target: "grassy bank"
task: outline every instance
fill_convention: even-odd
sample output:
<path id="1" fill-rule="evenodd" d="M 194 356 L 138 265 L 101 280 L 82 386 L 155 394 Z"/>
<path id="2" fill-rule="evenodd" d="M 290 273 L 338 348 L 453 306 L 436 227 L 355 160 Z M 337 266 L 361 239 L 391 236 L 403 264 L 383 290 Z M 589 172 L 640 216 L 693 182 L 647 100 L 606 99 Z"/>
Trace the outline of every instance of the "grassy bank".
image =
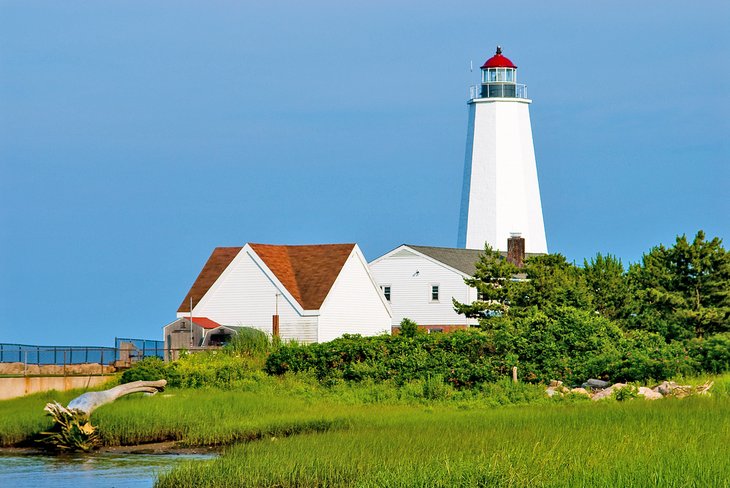
<path id="1" fill-rule="evenodd" d="M 377 408 L 386 410 L 392 406 L 447 406 L 458 409 L 486 408 L 505 405 L 548 404 L 588 401 L 580 396 L 561 399 L 545 397 L 543 386 L 526 384 L 514 385 L 508 382 L 488 384 L 474 390 L 453 390 L 440 379 L 415 381 L 399 386 L 389 382 L 340 383 L 326 388 L 311 376 L 302 374 L 273 377 L 261 373 L 250 375 L 249 379 L 238 383 L 238 388 L 225 390 L 216 388 L 190 389 L 171 388 L 155 396 L 132 395 L 100 408 L 92 414 L 91 420 L 99 429 L 102 443 L 107 446 L 125 445 L 169 441 L 176 441 L 185 446 L 219 446 L 273 435 L 277 436 L 347 427 L 355 418 L 371 416 Z M 52 422 L 44 415 L 43 408 L 46 403 L 55 400 L 65 404 L 82 391 L 50 392 L 0 402 L 0 446 L 29 445 L 36 434 L 49 428 Z"/>
<path id="2" fill-rule="evenodd" d="M 672 400 L 651 403 L 642 401 L 568 405 L 564 407 L 544 406 L 461 411 L 443 407 L 429 408 L 402 407 L 388 411 L 375 407 L 367 417 L 355 422 L 351 429 L 236 445 L 215 461 L 188 463 L 161 477 L 157 487 L 275 486 L 279 487 L 352 486 L 369 487 L 546 486 L 727 486 L 730 475 L 727 459 L 730 442 L 730 413 L 727 399 L 694 398 L 682 401 Z"/>
<path id="3" fill-rule="evenodd" d="M 439 381 L 415 381 L 399 387 L 390 383 L 340 383 L 327 387 L 305 375 L 289 375 L 279 378 L 255 375 L 237 389 L 171 389 L 151 397 L 136 395 L 121 399 L 94 412 L 91 421 L 99 427 L 104 445 L 129 445 L 173 440 L 185 446 L 225 446 L 222 456 L 214 461 L 197 461 L 186 464 L 161 477 L 159 487 L 228 486 L 425 486 L 728 486 L 730 471 L 727 461 L 730 442 L 730 375 L 716 377 L 711 397 L 649 401 L 640 400 L 591 402 L 580 397 L 547 398 L 542 385 L 491 383 L 472 390 L 452 390 Z M 0 445 L 18 445 L 51 425 L 41 408 L 51 399 L 65 403 L 80 392 L 53 392 L 0 402 Z M 696 378 L 682 383 L 704 383 L 708 378 Z"/>

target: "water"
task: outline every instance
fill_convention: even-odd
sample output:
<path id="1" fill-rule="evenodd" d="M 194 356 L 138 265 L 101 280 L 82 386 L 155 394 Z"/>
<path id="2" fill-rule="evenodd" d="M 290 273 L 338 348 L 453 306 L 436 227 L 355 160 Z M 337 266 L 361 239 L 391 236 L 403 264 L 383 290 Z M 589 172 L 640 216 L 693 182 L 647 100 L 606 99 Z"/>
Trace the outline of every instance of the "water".
<path id="1" fill-rule="evenodd" d="M 177 464 L 189 460 L 204 460 L 211 459 L 212 455 L 128 454 L 98 453 L 97 454 L 65 456 L 9 455 L 0 456 L 0 486 L 16 488 L 36 488 L 46 486 L 50 488 L 81 488 L 102 487 L 107 488 L 152 487 L 159 473 L 169 470 Z"/>

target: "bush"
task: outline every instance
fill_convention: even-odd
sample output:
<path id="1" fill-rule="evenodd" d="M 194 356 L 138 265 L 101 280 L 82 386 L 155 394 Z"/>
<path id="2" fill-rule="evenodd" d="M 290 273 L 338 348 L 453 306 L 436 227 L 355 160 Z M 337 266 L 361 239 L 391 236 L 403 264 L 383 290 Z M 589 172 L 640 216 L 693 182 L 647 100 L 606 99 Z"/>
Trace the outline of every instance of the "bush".
<path id="1" fill-rule="evenodd" d="M 432 376 L 434 377 L 428 376 L 423 383 L 422 394 L 423 392 L 423 398 L 430 400 L 437 400 L 446 399 L 450 393 L 450 388 L 444 382 L 443 376 L 439 375 Z"/>
<path id="2" fill-rule="evenodd" d="M 400 324 L 400 334 L 406 337 L 414 337 L 418 332 L 418 327 L 417 323 L 407 318 L 403 318 Z"/>
<path id="3" fill-rule="evenodd" d="M 431 377 L 441 377 L 446 384 L 457 389 L 465 389 L 511 376 L 512 367 L 517 366 L 521 380 L 534 383 L 561 380 L 569 384 L 579 384 L 591 377 L 623 382 L 670 378 L 679 375 L 693 375 L 704 370 L 718 372 L 725 370 L 730 359 L 730 334 L 721 334 L 693 344 L 692 353 L 687 343 L 676 341 L 668 344 L 659 334 L 640 330 L 625 332 L 614 322 L 593 312 L 569 307 L 556 307 L 548 314 L 534 308 L 526 310 L 518 316 L 491 318 L 485 331 L 473 329 L 445 334 L 426 334 L 367 337 L 347 335 L 327 343 L 307 345 L 288 344 L 271 353 L 266 361 L 265 370 L 270 374 L 279 375 L 289 372 L 312 372 L 320 381 L 330 384 L 345 381 L 393 381 L 397 386 L 416 380 L 427 381 Z"/>
<path id="4" fill-rule="evenodd" d="M 638 389 L 631 385 L 627 385 L 623 387 L 618 388 L 613 391 L 613 397 L 618 401 L 624 401 L 634 399 L 638 397 Z"/>
<path id="5" fill-rule="evenodd" d="M 692 357 L 703 371 L 716 374 L 730 370 L 730 333 L 720 333 L 708 337 L 704 339 L 701 338 L 692 340 L 688 345 L 689 350 Z"/>
<path id="6" fill-rule="evenodd" d="M 154 381 L 162 379 L 168 379 L 165 361 L 157 357 L 147 357 L 137 362 L 129 369 L 123 372 L 121 379 L 121 383 L 127 383 L 137 381 Z"/>
<path id="7" fill-rule="evenodd" d="M 261 359 L 250 357 L 246 355 L 239 356 L 220 351 L 206 351 L 184 356 L 174 362 L 166 363 L 157 357 L 144 358 L 122 374 L 121 382 L 126 383 L 141 380 L 153 381 L 166 378 L 169 387 L 192 388 L 202 388 L 206 387 L 226 389 L 238 388 L 245 384 L 250 384 L 251 379 L 261 379 Z"/>

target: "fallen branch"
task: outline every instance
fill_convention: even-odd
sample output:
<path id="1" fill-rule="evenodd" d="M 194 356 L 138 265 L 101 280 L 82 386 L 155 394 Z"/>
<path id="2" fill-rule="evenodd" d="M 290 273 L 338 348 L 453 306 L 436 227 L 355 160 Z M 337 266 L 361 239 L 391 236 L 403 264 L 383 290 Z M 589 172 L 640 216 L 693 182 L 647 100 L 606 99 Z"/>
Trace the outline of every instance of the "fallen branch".
<path id="1" fill-rule="evenodd" d="M 72 400 L 68 405 L 69 409 L 79 411 L 89 416 L 93 410 L 105 404 L 113 402 L 119 397 L 134 393 L 143 392 L 151 395 L 163 390 L 167 382 L 165 379 L 156 381 L 139 381 L 123 384 L 113 388 L 104 391 L 94 392 L 87 392 Z"/>
<path id="2" fill-rule="evenodd" d="M 91 451 L 99 446 L 100 438 L 96 429 L 89 421 L 90 414 L 97 408 L 128 394 L 141 392 L 148 394 L 153 394 L 163 390 L 166 384 L 166 379 L 156 381 L 138 381 L 125 384 L 103 391 L 85 393 L 70 401 L 67 408 L 56 402 L 47 403 L 44 409 L 54 420 L 54 425 L 50 431 L 41 433 L 42 437 L 38 441 L 48 448 L 63 451 Z"/>

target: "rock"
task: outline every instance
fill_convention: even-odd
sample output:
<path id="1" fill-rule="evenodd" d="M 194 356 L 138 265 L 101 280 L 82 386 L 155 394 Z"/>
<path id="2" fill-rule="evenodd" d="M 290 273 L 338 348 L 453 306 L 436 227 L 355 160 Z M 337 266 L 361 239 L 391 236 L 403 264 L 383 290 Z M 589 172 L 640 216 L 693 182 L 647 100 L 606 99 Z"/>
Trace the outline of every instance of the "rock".
<path id="1" fill-rule="evenodd" d="M 609 388 L 608 388 L 601 390 L 593 394 L 592 399 L 594 401 L 596 401 L 604 399 L 611 397 L 613 390 Z"/>
<path id="2" fill-rule="evenodd" d="M 582 386 L 585 388 L 589 387 L 593 389 L 604 390 L 602 389 L 608 388 L 611 384 L 608 382 L 596 379 L 588 379 Z"/>
<path id="3" fill-rule="evenodd" d="M 545 391 L 546 394 L 547 392 L 547 396 L 551 397 L 557 395 L 563 396 L 563 390 L 562 392 L 560 388 L 555 388 L 551 386 L 549 386 Z"/>
<path id="4" fill-rule="evenodd" d="M 574 394 L 579 394 L 587 396 L 590 396 L 590 393 L 584 388 L 581 387 L 577 388 L 573 388 L 569 391 Z"/>
<path id="5" fill-rule="evenodd" d="M 664 396 L 671 395 L 676 388 L 681 386 L 674 382 L 664 381 L 654 389 L 658 392 Z"/>
<path id="6" fill-rule="evenodd" d="M 694 393 L 694 388 L 689 385 L 680 385 L 674 382 L 665 381 L 658 386 L 653 390 L 660 393 L 665 396 L 671 395 L 679 398 L 683 398 L 690 395 Z"/>
<path id="7" fill-rule="evenodd" d="M 623 383 L 617 383 L 604 389 L 599 391 L 592 396 L 592 400 L 596 401 L 599 400 L 611 397 L 614 390 L 625 387 L 627 385 Z"/>
<path id="8" fill-rule="evenodd" d="M 662 394 L 647 387 L 639 387 L 638 391 L 638 395 L 643 397 L 648 400 L 654 400 L 663 398 Z"/>
<path id="9" fill-rule="evenodd" d="M 551 380 L 549 386 L 552 387 L 559 387 L 563 385 L 563 382 L 558 380 Z"/>

